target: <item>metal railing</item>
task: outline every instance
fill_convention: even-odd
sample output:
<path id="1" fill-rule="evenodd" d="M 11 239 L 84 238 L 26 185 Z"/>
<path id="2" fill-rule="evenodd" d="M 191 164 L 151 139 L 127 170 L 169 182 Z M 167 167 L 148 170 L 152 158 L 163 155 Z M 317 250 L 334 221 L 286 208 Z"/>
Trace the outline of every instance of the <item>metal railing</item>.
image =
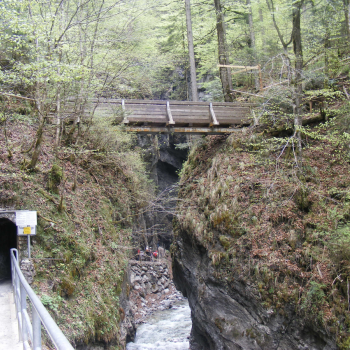
<path id="1" fill-rule="evenodd" d="M 14 291 L 14 295 L 20 340 L 23 341 L 23 350 L 41 350 L 42 346 L 41 335 L 42 329 L 41 325 L 43 325 L 56 348 L 60 350 L 72 350 L 74 349 L 57 325 L 27 282 L 20 269 L 18 259 L 18 253 L 17 249 L 11 249 L 11 259 L 12 281 Z M 32 323 L 27 310 L 27 296 L 32 306 Z"/>

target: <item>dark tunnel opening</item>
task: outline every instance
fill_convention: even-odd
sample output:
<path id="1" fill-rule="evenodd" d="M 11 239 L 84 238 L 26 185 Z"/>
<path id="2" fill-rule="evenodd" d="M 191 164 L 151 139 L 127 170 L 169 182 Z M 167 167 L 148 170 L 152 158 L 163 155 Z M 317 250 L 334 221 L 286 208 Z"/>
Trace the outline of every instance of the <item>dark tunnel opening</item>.
<path id="1" fill-rule="evenodd" d="M 17 228 L 15 224 L 10 220 L 6 218 L 0 218 L 0 280 L 7 279 L 11 277 L 11 271 L 10 248 L 17 248 Z"/>

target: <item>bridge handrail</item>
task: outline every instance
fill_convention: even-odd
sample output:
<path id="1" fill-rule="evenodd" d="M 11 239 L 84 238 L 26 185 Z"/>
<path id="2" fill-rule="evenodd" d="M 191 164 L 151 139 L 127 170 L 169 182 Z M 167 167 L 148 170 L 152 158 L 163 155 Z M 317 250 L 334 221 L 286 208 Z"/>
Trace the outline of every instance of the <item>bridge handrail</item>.
<path id="1" fill-rule="evenodd" d="M 72 350 L 74 349 L 55 322 L 28 283 L 22 273 L 19 266 L 17 249 L 11 249 L 11 259 L 12 283 L 14 290 L 14 294 L 19 331 L 20 339 L 23 343 L 24 349 L 42 350 L 41 333 L 41 325 L 43 325 L 54 344 L 58 350 Z M 32 305 L 32 325 L 27 311 L 27 295 Z M 28 338 L 31 340 L 31 346 L 29 343 Z"/>
<path id="2" fill-rule="evenodd" d="M 215 107 L 221 106 L 226 107 L 256 107 L 260 105 L 256 103 L 242 101 L 228 102 L 219 102 L 213 101 L 215 102 L 203 101 L 192 101 L 160 100 L 150 100 L 128 99 L 123 99 L 101 98 L 92 98 L 87 101 L 91 103 L 96 103 L 102 104 L 106 103 L 115 104 L 121 105 L 123 100 L 126 106 L 130 104 L 135 105 L 135 104 L 148 105 L 161 105 L 166 106 L 167 102 L 169 102 L 171 106 L 184 105 L 188 105 L 209 106 L 210 102 Z"/>

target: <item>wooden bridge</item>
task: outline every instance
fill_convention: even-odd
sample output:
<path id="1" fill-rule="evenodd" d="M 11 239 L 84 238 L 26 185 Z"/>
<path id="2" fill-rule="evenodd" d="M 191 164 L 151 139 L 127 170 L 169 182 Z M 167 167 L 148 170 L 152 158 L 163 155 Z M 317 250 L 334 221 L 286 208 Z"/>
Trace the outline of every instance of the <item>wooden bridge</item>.
<path id="1" fill-rule="evenodd" d="M 98 117 L 109 116 L 121 117 L 121 121 L 126 127 L 127 131 L 147 134 L 168 133 L 203 134 L 218 134 L 234 132 L 239 127 L 250 124 L 249 118 L 251 113 L 251 109 L 256 104 L 238 102 L 234 103 L 224 102 L 202 102 L 180 101 L 148 100 L 123 100 L 99 98 L 88 99 L 87 109 L 85 108 L 83 114 L 90 116 L 94 115 Z M 78 106 L 76 100 L 72 99 L 68 101 L 66 111 L 62 113 L 60 117 L 71 119 L 80 114 L 80 106 Z M 8 94 L 5 95 L 20 99 L 33 100 L 25 97 Z M 55 113 L 57 106 L 48 116 L 55 119 Z"/>
<path id="2" fill-rule="evenodd" d="M 173 101 L 153 100 L 127 100 L 98 99 L 90 101 L 95 108 L 95 115 L 110 115 L 111 111 L 117 116 L 119 116 L 126 127 L 127 131 L 147 134 L 168 133 L 203 134 L 216 134 L 229 133 L 235 131 L 238 127 L 250 124 L 249 118 L 253 104 L 246 103 L 208 102 Z"/>

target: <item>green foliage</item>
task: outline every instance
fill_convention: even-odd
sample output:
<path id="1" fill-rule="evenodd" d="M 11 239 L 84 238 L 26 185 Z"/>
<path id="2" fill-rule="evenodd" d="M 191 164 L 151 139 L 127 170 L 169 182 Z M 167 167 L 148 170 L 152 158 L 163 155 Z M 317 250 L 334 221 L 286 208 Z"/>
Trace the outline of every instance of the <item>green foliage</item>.
<path id="1" fill-rule="evenodd" d="M 323 314 L 322 311 L 322 307 L 326 302 L 326 296 L 324 292 L 326 285 L 318 283 L 314 281 L 310 281 L 310 287 L 307 292 L 307 293 L 303 295 L 300 308 L 303 313 L 305 313 L 306 318 L 313 322 L 316 320 L 320 325 L 324 324 Z"/>
<path id="2" fill-rule="evenodd" d="M 48 175 L 48 189 L 55 194 L 59 194 L 59 186 L 63 178 L 63 173 L 62 169 L 58 164 L 54 163 Z"/>
<path id="3" fill-rule="evenodd" d="M 312 98 L 316 97 L 319 98 L 323 98 L 328 102 L 336 100 L 341 100 L 344 98 L 344 94 L 340 91 L 335 91 L 328 89 L 319 89 L 321 90 L 316 90 L 306 91 L 305 93 L 308 98 Z"/>
<path id="4" fill-rule="evenodd" d="M 350 278 L 350 254 L 349 159 L 348 102 L 344 102 L 340 93 L 329 95 L 337 109 L 329 108 L 329 115 L 337 116 L 325 122 L 301 128 L 303 147 L 302 166 L 295 161 L 297 140 L 292 133 L 288 135 L 283 134 L 275 137 L 268 133 L 262 133 L 260 128 L 243 130 L 226 138 L 208 137 L 204 148 L 199 145 L 192 150 L 182 172 L 179 206 L 179 218 L 174 230 L 177 235 L 172 252 L 176 259 L 180 247 L 176 247 L 176 240 L 180 240 L 187 236 L 205 251 L 211 261 L 215 278 L 224 284 L 237 281 L 255 288 L 263 305 L 288 319 L 292 308 L 297 313 L 301 324 L 312 325 L 316 331 L 326 331 L 336 338 L 339 347 L 345 350 L 348 343 L 349 326 L 348 317 L 348 282 Z M 290 114 L 275 104 L 276 113 L 268 123 L 283 122 L 283 116 Z"/>
<path id="5" fill-rule="evenodd" d="M 231 243 L 229 239 L 225 236 L 221 235 L 219 238 L 220 242 L 225 249 L 226 250 L 228 250 L 230 247 Z"/>
<path id="6" fill-rule="evenodd" d="M 350 277 L 349 271 L 347 271 L 347 261 L 350 261 L 350 228 L 348 224 L 350 217 L 348 212 L 346 212 L 345 215 L 339 213 L 332 217 L 335 221 L 335 226 L 336 230 L 331 234 L 331 239 L 328 243 L 333 261 L 337 264 L 337 271 L 344 273 Z"/>
<path id="7" fill-rule="evenodd" d="M 32 257 L 40 260 L 34 260 L 36 273 L 33 285 L 39 295 L 43 293 L 42 300 L 66 336 L 72 341 L 83 343 L 97 340 L 107 342 L 118 341 L 120 318 L 119 300 L 126 266 L 131 249 L 131 232 L 135 220 L 148 204 L 152 197 L 153 186 L 148 178 L 141 155 L 135 147 L 135 135 L 125 133 L 122 127 L 114 125 L 112 118 L 101 118 L 101 123 L 95 122 L 82 125 L 78 144 L 56 147 L 49 141 L 45 146 L 45 151 L 42 155 L 42 161 L 35 172 L 28 173 L 20 169 L 23 157 L 20 146 L 24 140 L 29 140 L 36 130 L 36 124 L 31 124 L 26 120 L 10 117 L 7 128 L 12 140 L 16 145 L 13 151 L 13 160 L 2 164 L 2 172 L 0 178 L 3 204 L 25 209 L 36 209 L 38 213 L 37 235 L 32 239 Z M 4 159 L 4 137 L 0 133 L 0 159 Z M 47 128 L 46 138 L 51 142 L 55 137 L 55 130 Z M 64 197 L 64 205 L 59 213 L 57 207 Z M 60 194 L 59 198 L 47 190 Z M 72 189 L 75 180 L 77 188 Z"/>
<path id="8" fill-rule="evenodd" d="M 41 301 L 44 306 L 48 308 L 57 313 L 60 305 L 62 302 L 62 298 L 58 295 L 51 296 L 44 294 L 41 297 Z"/>

